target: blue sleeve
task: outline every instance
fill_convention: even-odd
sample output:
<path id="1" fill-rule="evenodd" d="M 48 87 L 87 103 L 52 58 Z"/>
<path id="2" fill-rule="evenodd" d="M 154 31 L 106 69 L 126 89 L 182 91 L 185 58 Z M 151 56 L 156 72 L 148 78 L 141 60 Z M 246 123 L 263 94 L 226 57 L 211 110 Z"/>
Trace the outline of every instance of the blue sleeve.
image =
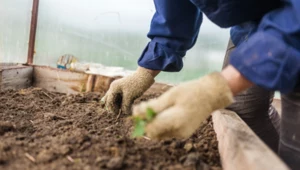
<path id="1" fill-rule="evenodd" d="M 179 71 L 183 68 L 183 63 L 182 59 L 185 55 L 187 50 L 189 50 L 195 44 L 202 21 L 202 14 L 197 7 L 192 4 L 189 0 L 154 0 L 156 9 L 156 13 L 154 15 L 152 19 L 151 26 L 148 36 L 151 40 L 146 47 L 138 61 L 139 66 L 150 69 L 155 70 L 159 70 L 171 72 Z"/>
<path id="2" fill-rule="evenodd" d="M 278 90 L 284 94 L 293 90 L 298 82 L 300 69 L 300 0 L 284 0 L 282 7 L 267 13 L 262 19 L 256 32 L 246 41 L 240 44 L 231 55 L 230 63 L 246 77 L 247 79 L 256 84 L 267 89 L 274 90 Z"/>

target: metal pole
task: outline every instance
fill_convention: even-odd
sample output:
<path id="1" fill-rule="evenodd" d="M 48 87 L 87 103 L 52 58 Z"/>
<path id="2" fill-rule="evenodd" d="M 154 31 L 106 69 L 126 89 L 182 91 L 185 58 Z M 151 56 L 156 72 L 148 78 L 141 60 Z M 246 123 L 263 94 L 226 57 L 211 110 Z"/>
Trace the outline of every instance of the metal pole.
<path id="1" fill-rule="evenodd" d="M 35 50 L 35 41 L 37 25 L 38 15 L 39 0 L 33 0 L 32 13 L 31 18 L 31 22 L 30 31 L 29 40 L 28 53 L 27 64 L 29 65 L 33 63 L 33 59 Z"/>

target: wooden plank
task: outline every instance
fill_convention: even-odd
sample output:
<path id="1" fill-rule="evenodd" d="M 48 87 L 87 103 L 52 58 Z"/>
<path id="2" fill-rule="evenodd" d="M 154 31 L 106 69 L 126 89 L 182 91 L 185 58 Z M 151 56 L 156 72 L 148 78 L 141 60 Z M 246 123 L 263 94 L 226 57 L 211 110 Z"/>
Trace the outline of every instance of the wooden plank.
<path id="1" fill-rule="evenodd" d="M 34 76 L 33 86 L 43 88 L 47 90 L 56 92 L 72 94 L 80 92 L 100 92 L 107 91 L 111 82 L 116 78 L 112 77 L 108 77 L 99 75 L 95 75 L 65 70 L 42 66 L 34 66 L 33 76 Z"/>
<path id="2" fill-rule="evenodd" d="M 18 89 L 27 88 L 31 86 L 32 85 L 33 67 L 29 66 L 5 65 L 6 66 L 2 66 L 0 72 L 1 73 L 0 80 L 0 88 L 1 90 L 10 89 Z"/>
<path id="3" fill-rule="evenodd" d="M 65 70 L 57 69 L 48 67 L 40 66 L 34 66 L 33 73 L 33 86 L 43 88 L 47 90 L 56 92 L 65 93 L 71 93 L 84 92 L 86 89 L 86 83 L 88 79 L 89 75 L 82 73 L 72 72 Z"/>
<path id="4" fill-rule="evenodd" d="M 106 92 L 109 88 L 111 83 L 115 80 L 120 78 L 122 77 L 110 77 L 99 75 L 95 75 L 95 80 L 94 84 L 93 91 L 102 92 Z"/>
<path id="5" fill-rule="evenodd" d="M 226 110 L 220 110 L 213 113 L 213 117 L 214 129 L 217 135 L 217 138 L 219 142 L 219 151 L 221 156 L 222 164 L 224 170 L 283 170 L 287 170 L 288 168 L 275 153 L 270 150 L 254 133 L 239 117 L 236 113 Z"/>
<path id="6" fill-rule="evenodd" d="M 7 68 L 13 66 L 22 66 L 22 65 L 15 63 L 0 63 L 0 70 L 5 69 L 3 68 Z"/>
<path id="7" fill-rule="evenodd" d="M 113 81 L 123 77 L 117 76 L 109 77 L 101 75 L 81 73 L 82 72 L 75 72 L 67 70 L 58 69 L 44 66 L 34 66 L 33 77 L 34 77 L 33 86 L 43 88 L 47 90 L 52 91 L 63 93 L 67 93 L 90 92 L 105 92 L 109 89 L 110 85 Z M 151 92 L 152 89 L 156 89 L 154 90 L 164 92 L 172 86 L 166 84 L 160 83 L 156 83 L 146 92 Z"/>

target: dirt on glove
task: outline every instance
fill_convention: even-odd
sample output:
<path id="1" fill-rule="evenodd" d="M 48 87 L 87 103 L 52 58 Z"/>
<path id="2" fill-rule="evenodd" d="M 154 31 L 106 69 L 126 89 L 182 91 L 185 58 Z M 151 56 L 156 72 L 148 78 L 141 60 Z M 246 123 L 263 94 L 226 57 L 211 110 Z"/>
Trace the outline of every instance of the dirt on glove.
<path id="1" fill-rule="evenodd" d="M 193 136 L 186 140 L 167 140 L 159 142 L 152 141 L 148 138 L 132 139 L 131 136 L 133 128 L 131 119 L 126 115 L 121 113 L 117 115 L 108 113 L 102 108 L 99 102 L 104 93 L 89 93 L 73 95 L 68 95 L 50 92 L 42 89 L 31 88 L 18 91 L 10 90 L 0 92 L 0 169 L 12 170 L 25 169 L 37 170 L 66 169 L 80 169 L 84 170 L 95 169 L 119 169 L 138 170 L 143 169 L 147 170 L 172 169 L 189 169 L 206 170 L 210 169 L 217 170 L 221 169 L 217 141 L 210 117 Z M 154 91 L 146 94 L 135 102 L 138 102 L 159 96 L 160 94 Z"/>

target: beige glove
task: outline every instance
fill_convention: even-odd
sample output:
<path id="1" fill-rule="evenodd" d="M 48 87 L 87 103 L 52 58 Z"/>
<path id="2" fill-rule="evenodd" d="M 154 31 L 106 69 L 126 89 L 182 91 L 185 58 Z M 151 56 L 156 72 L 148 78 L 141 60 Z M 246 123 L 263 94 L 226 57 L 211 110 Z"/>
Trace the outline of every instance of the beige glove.
<path id="1" fill-rule="evenodd" d="M 214 111 L 218 109 L 224 108 L 233 102 L 233 96 L 230 89 L 227 84 L 226 80 L 222 77 L 220 73 L 212 73 L 198 80 L 190 81 L 172 88 L 157 99 L 153 99 L 147 102 L 144 102 L 138 105 L 134 106 L 133 111 L 134 116 L 145 118 L 147 108 L 151 108 L 157 115 L 146 127 L 146 135 L 153 139 L 162 139 L 175 137 L 178 138 L 186 138 L 192 135 L 201 124 Z"/>
<path id="2" fill-rule="evenodd" d="M 105 96 L 101 99 L 101 101 L 109 111 L 116 113 L 118 113 L 121 108 L 122 112 L 127 114 L 131 113 L 131 107 L 135 99 L 141 96 L 154 82 L 154 78 L 147 70 L 142 68 L 138 68 L 136 72 L 133 74 L 129 76 L 116 80 L 111 84 L 109 89 Z"/>

